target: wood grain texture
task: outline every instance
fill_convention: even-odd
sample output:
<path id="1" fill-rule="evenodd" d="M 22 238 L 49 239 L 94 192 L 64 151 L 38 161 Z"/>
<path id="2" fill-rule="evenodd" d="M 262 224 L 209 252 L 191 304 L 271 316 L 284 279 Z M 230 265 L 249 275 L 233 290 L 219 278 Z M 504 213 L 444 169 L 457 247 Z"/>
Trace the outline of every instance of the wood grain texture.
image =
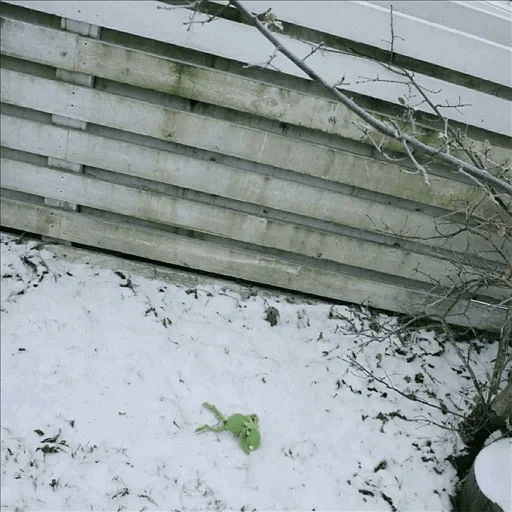
<path id="1" fill-rule="evenodd" d="M 102 248 L 181 266 L 215 273 L 343 301 L 368 304 L 378 308 L 415 314 L 429 312 L 428 305 L 432 302 L 433 296 L 413 290 L 339 273 L 334 273 L 317 268 L 277 259 L 246 251 L 227 248 L 222 246 L 170 234 L 156 230 L 145 229 L 107 221 L 75 213 L 1 198 L 1 213 L 3 225 L 60 239 L 69 240 L 85 245 Z M 461 301 L 451 309 L 449 320 L 455 324 L 476 326 L 490 330 L 497 330 L 504 320 L 504 310 L 476 302 Z M 440 300 L 437 306 L 439 311 L 445 311 L 453 305 Z"/>
<path id="2" fill-rule="evenodd" d="M 436 0 L 424 0 L 420 2 L 413 0 L 395 2 L 388 0 L 371 0 L 367 2 L 388 9 L 393 5 L 393 10 L 422 21 L 438 25 L 447 29 L 457 31 L 475 36 L 485 41 L 495 42 L 510 48 L 512 44 L 512 34 L 510 27 L 512 20 L 512 14 L 501 9 L 489 8 L 485 2 L 467 1 L 456 1 L 444 2 L 441 9 Z"/>
<path id="3" fill-rule="evenodd" d="M 7 189 L 32 194 L 39 194 L 57 201 L 72 201 L 93 208 L 158 223 L 170 225 L 223 237 L 227 240 L 240 241 L 259 246 L 261 251 L 270 248 L 301 255 L 318 260 L 330 261 L 358 268 L 427 283 L 437 282 L 441 285 L 449 287 L 458 281 L 458 268 L 448 261 L 348 237 L 264 218 L 215 206 L 155 193 L 53 169 L 10 160 L 2 159 L 2 186 Z M 488 288 L 482 294 L 504 300 L 508 295 L 506 289 Z"/>
<path id="4" fill-rule="evenodd" d="M 322 179 L 377 191 L 449 209 L 459 209 L 465 199 L 472 203 L 482 194 L 475 187 L 462 187 L 456 182 L 442 180 L 433 184 L 434 193 L 427 187 L 420 175 L 408 175 L 395 166 L 350 153 L 225 121 L 167 108 L 130 98 L 88 89 L 2 69 L 1 74 L 1 98 L 6 103 L 72 118 L 223 154 Z M 463 189 L 470 194 L 461 197 L 456 192 Z M 491 206 L 483 205 L 486 209 L 484 216 L 493 211 Z"/>
<path id="5" fill-rule="evenodd" d="M 412 314 L 444 312 L 452 305 L 438 296 L 431 282 L 448 287 L 458 280 L 451 258 L 466 262 L 468 256 L 481 256 L 480 264 L 499 265 L 500 258 L 481 237 L 460 233 L 457 214 L 467 204 L 476 206 L 474 215 L 486 219 L 498 211 L 475 185 L 435 175 L 428 188 L 421 176 L 404 173 L 398 164 L 379 161 L 361 141 L 357 117 L 337 103 L 302 91 L 301 75 L 282 61 L 278 64 L 292 90 L 240 75 L 235 65 L 266 59 L 269 52 L 252 28 L 225 20 L 186 31 L 187 10 L 165 11 L 163 2 L 67 2 L 19 0 L 11 3 L 66 17 L 76 27 L 104 26 L 120 32 L 109 43 L 39 25 L 37 11 L 29 23 L 2 17 L 1 52 L 8 57 L 1 71 L 2 129 L 2 225 L 39 234 L 171 264 L 331 298 Z M 510 103 L 474 90 L 468 93 L 478 106 L 462 115 L 466 123 L 493 131 L 489 137 L 501 145 L 510 130 Z M 505 311 L 486 302 L 509 297 L 510 290 L 491 288 L 476 292 L 479 302 L 464 300 L 451 312 L 451 322 L 498 330 Z M 149 54 L 151 39 L 193 50 L 234 60 L 226 73 L 209 62 L 198 65 L 163 57 L 164 44 L 157 49 L 163 55 Z M 315 64 L 332 79 L 346 68 L 355 75 L 377 73 L 377 63 L 340 54 L 318 55 Z M 393 84 L 385 86 L 366 83 L 352 90 L 394 103 L 402 92 Z M 439 102 L 470 90 L 421 76 L 431 87 L 444 86 Z M 312 12 L 303 25 L 328 32 L 339 28 Z M 350 7 L 336 6 L 381 16 L 385 9 L 354 1 Z M 480 230 L 512 258 L 512 248 L 494 231 Z M 494 147 L 493 156 L 503 163 L 512 158 L 511 147 Z M 84 205 L 81 214 L 54 208 L 64 201 Z M 290 18 L 300 13 L 285 2 L 274 5 Z M 419 135 L 426 143 L 438 134 L 422 129 Z M 23 9 L 9 8 L 10 16 L 23 18 Z M 50 118 L 70 120 L 61 126 L 50 125 Z M 74 167 L 86 166 L 84 176 L 68 171 Z M 130 47 L 142 42 L 130 33 L 149 39 L 137 50 Z M 303 42 L 286 40 L 302 51 L 308 48 Z M 498 42 L 478 41 L 478 46 L 499 47 Z M 88 82 L 65 83 L 66 77 L 75 76 Z M 455 40 L 477 40 L 469 31 Z M 98 77 L 98 89 L 87 88 L 93 77 Z M 403 12 L 399 18 L 414 26 L 409 14 Z M 90 123 L 93 134 L 76 129 Z M 435 311 L 428 306 L 440 298 Z M 484 142 L 474 141 L 477 148 L 485 148 Z M 47 197 L 52 206 L 40 203 Z M 486 120 L 477 120 L 486 111 Z"/>
<path id="6" fill-rule="evenodd" d="M 228 182 L 228 197 L 238 194 L 243 189 L 250 203 L 269 205 L 280 210 L 285 204 L 294 204 L 294 212 L 326 221 L 381 234 L 391 234 L 417 241 L 431 247 L 478 254 L 488 249 L 488 243 L 479 237 L 471 237 L 447 216 L 436 218 L 418 211 L 405 211 L 397 206 L 360 198 L 356 196 L 339 194 L 323 188 L 316 188 L 297 182 L 274 179 L 268 176 L 247 173 L 234 182 Z M 132 100 L 82 88 L 82 94 L 71 95 L 68 104 L 75 117 L 113 127 L 164 138 L 170 127 L 183 125 L 179 112 L 164 109 Z M 2 94 L 3 101 L 10 102 L 13 98 L 13 90 L 23 105 L 36 102 L 39 108 L 47 109 L 55 97 L 55 109 L 66 105 L 65 97 L 54 89 L 54 85 L 60 90 L 74 86 L 47 81 L 50 86 L 47 92 L 41 87 L 34 88 L 40 93 L 36 96 L 29 94 L 24 81 L 17 86 L 9 84 L 8 75 L 2 70 L 2 93 L 6 89 L 6 95 Z M 187 129 L 181 133 L 186 137 L 194 137 L 194 145 L 202 144 L 211 136 L 216 148 L 220 150 L 222 132 L 215 120 L 193 120 L 197 129 Z M 232 135 L 227 135 L 227 149 L 235 147 L 243 152 L 257 149 L 257 143 L 244 136 L 243 130 L 233 124 Z M 504 240 L 496 234 L 488 234 L 499 246 L 503 246 Z M 5 138 L 17 139 L 13 130 L 1 135 Z M 496 253 L 484 253 L 491 260 L 500 259 Z M 10 145 L 21 150 L 20 144 L 11 139 Z M 450 234 L 458 233 L 448 238 L 439 237 L 440 233 Z M 259 132 L 256 137 L 266 140 L 264 132 Z M 69 139 L 79 132 L 69 131 Z M 215 194 L 214 184 L 207 192 Z M 90 97 L 101 98 L 107 101 L 96 101 Z M 309 155 L 303 151 L 301 154 L 305 160 Z M 113 149 L 106 145 L 107 153 Z M 73 156 L 67 156 L 67 160 L 72 160 Z M 131 119 L 137 119 L 135 126 Z M 164 137 L 160 130 L 163 125 Z M 278 145 L 275 151 L 281 151 Z M 98 151 L 93 147 L 89 151 Z M 230 137 L 235 139 L 234 145 Z M 100 167 L 106 167 L 104 163 Z"/>
<path id="7" fill-rule="evenodd" d="M 255 28 L 220 19 L 213 23 L 191 25 L 190 30 L 187 24 L 191 14 L 185 9 L 161 9 L 166 5 L 152 0 L 144 1 L 105 2 L 68 0 L 64 2 L 49 0 L 6 0 L 9 3 L 129 33 L 215 55 L 253 65 L 265 63 L 273 52 L 273 46 L 261 36 Z M 344 89 L 396 104 L 400 103 L 398 98 L 408 95 L 408 86 L 396 82 L 396 75 L 383 68 L 379 63 L 342 53 L 318 52 L 307 61 L 329 82 L 336 84 L 344 74 L 346 83 Z M 446 109 L 445 115 L 450 119 L 512 137 L 512 127 L 509 122 L 512 115 L 512 107 L 508 101 L 467 88 L 418 74 L 415 79 L 426 89 L 439 92 L 435 99 L 441 104 L 457 105 L 460 100 L 468 106 L 463 109 Z M 279 56 L 272 62 L 281 73 L 308 78 L 283 56 Z M 286 36 L 280 36 L 284 44 L 297 55 L 307 55 L 310 51 L 310 45 Z M 420 103 L 416 108 L 420 111 L 430 112 L 430 107 Z M 378 76 L 382 81 L 378 82 L 361 80 L 361 76 L 372 79 Z M 200 21 L 202 15 L 197 15 L 195 21 Z"/>
<path id="8" fill-rule="evenodd" d="M 476 36 L 466 31 L 445 26 L 401 12 L 401 2 L 397 2 L 393 14 L 394 33 L 397 37 L 394 42 L 394 51 L 399 54 L 457 71 L 469 75 L 507 86 L 511 86 L 512 62 L 512 38 L 510 24 L 506 35 L 504 23 L 497 23 L 495 29 L 503 31 L 499 34 L 507 44 L 497 42 L 492 39 L 484 39 L 482 35 Z M 260 13 L 269 8 L 280 20 L 389 51 L 391 36 L 390 29 L 391 15 L 389 6 L 378 3 L 354 1 L 333 2 L 322 0 L 300 2 L 300 4 L 275 0 L 250 0 L 243 3 L 254 13 Z M 442 16 L 446 7 L 438 4 L 429 6 L 431 10 Z M 459 9 L 462 18 L 468 11 Z M 424 5 L 422 13 L 428 9 Z M 484 60 L 487 64 L 482 66 Z M 445 2 L 450 6 L 451 2 Z"/>
<path id="9" fill-rule="evenodd" d="M 319 131 L 372 145 L 370 138 L 363 136 L 357 116 L 340 103 L 289 89 L 274 86 L 238 75 L 217 70 L 193 65 L 122 47 L 15 20 L 5 19 L 2 26 L 1 50 L 3 54 L 75 72 L 79 72 L 146 89 L 158 91 L 263 117 L 277 121 Z M 500 165 L 506 165 L 512 162 L 512 150 L 495 146 L 490 149 L 489 158 Z M 436 145 L 439 141 L 437 132 L 416 126 L 417 138 L 425 143 Z M 390 139 L 382 142 L 383 149 L 401 152 L 405 151 L 402 145 Z M 481 141 L 468 140 L 475 151 L 489 150 Z M 466 161 L 470 161 L 464 152 L 455 152 L 454 155 Z M 380 140 L 380 135 L 370 128 L 369 135 L 375 140 Z M 402 174 L 401 180 L 410 179 Z M 431 197 L 422 192 L 421 197 Z M 460 198 L 460 190 L 455 193 Z M 380 115 L 381 120 L 388 119 Z M 436 188 L 435 182 L 431 185 Z"/>

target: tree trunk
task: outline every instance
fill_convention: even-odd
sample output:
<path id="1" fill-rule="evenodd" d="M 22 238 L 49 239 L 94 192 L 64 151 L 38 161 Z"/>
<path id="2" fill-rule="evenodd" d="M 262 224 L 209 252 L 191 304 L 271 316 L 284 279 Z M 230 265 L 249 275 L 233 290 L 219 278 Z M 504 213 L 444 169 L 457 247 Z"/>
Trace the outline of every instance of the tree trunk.
<path id="1" fill-rule="evenodd" d="M 490 404 L 490 408 L 494 414 L 493 423 L 496 423 L 496 428 L 504 431 L 507 429 L 506 421 L 512 423 L 512 378 L 508 383 L 504 390 L 499 393 Z"/>
<path id="2" fill-rule="evenodd" d="M 475 475 L 474 465 L 473 465 L 464 484 L 460 493 L 458 508 L 459 512 L 504 512 L 499 505 L 496 504 L 491 501 L 483 494 L 478 485 Z"/>
<path id="3" fill-rule="evenodd" d="M 490 404 L 486 406 L 480 403 L 475 408 L 459 425 L 458 431 L 463 441 L 467 446 L 469 451 L 467 454 L 452 458 L 452 462 L 457 471 L 458 476 L 461 478 L 468 474 L 477 455 L 483 448 L 487 440 L 492 433 L 498 431 L 505 435 L 511 433 L 512 415 L 512 378 L 503 390 L 494 398 Z"/>
<path id="4" fill-rule="evenodd" d="M 458 506 L 459 512 L 509 512 L 512 508 L 512 467 L 511 463 L 512 457 L 512 439 L 505 438 L 494 442 L 481 450 L 473 464 L 459 495 Z"/>

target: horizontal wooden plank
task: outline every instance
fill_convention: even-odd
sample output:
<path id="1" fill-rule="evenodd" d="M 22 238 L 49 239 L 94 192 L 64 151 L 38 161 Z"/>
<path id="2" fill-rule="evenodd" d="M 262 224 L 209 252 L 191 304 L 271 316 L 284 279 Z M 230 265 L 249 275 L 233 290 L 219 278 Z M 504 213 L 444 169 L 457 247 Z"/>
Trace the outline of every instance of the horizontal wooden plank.
<path id="1" fill-rule="evenodd" d="M 432 185 L 428 188 L 420 174 L 412 175 L 401 171 L 397 166 L 315 144 L 186 112 L 173 110 L 133 99 L 1 69 L 1 97 L 4 102 L 115 128 L 224 154 L 311 176 L 384 193 L 453 210 L 461 209 L 465 200 L 470 204 L 479 204 L 482 192 L 475 187 L 465 186 L 450 180 L 432 180 Z M 486 218 L 495 213 L 495 206 L 484 200 L 477 213 Z"/>
<path id="2" fill-rule="evenodd" d="M 53 243 L 47 240 L 43 247 L 56 256 L 70 263 L 86 264 L 92 267 L 97 267 L 114 272 L 121 271 L 132 276 L 136 276 L 159 281 L 187 289 L 210 286 L 222 288 L 227 292 L 238 294 L 242 297 L 247 296 L 248 286 L 244 282 L 183 268 L 164 264 L 153 261 L 149 262 L 138 258 L 129 258 L 100 251 L 90 247 L 86 248 L 61 243 L 57 240 Z M 278 290 L 265 286 L 259 286 L 255 284 L 251 284 L 250 288 L 256 292 L 261 299 L 273 300 L 277 299 L 286 300 L 292 303 L 302 302 L 310 305 L 321 304 L 325 305 L 327 301 L 321 298 L 302 297 L 291 291 Z"/>
<path id="3" fill-rule="evenodd" d="M 484 1 L 445 1 L 441 7 L 436 0 L 424 0 L 420 2 L 416 0 L 409 0 L 397 2 L 380 0 L 368 0 L 368 2 L 388 9 L 393 5 L 393 10 L 400 13 L 451 29 L 470 34 L 488 41 L 492 41 L 508 47 L 512 47 L 512 32 L 510 26 L 512 19 L 506 12 L 487 8 Z"/>
<path id="4" fill-rule="evenodd" d="M 376 233 L 389 234 L 393 232 L 405 237 L 417 237 L 419 242 L 432 247 L 440 247 L 462 252 L 472 252 L 486 255 L 489 259 L 500 260 L 494 252 L 486 254 L 489 247 L 479 236 L 468 241 L 468 233 L 462 232 L 448 240 L 439 236 L 440 232 L 451 233 L 459 229 L 447 219 L 435 221 L 431 216 L 413 211 L 405 211 L 399 208 L 302 184 L 255 173 L 235 171 L 224 175 L 225 167 L 217 167 L 213 164 L 195 163 L 188 159 L 118 142 L 110 139 L 104 140 L 71 129 L 67 135 L 62 132 L 63 128 L 42 126 L 35 123 L 5 116 L 3 125 L 11 128 L 1 130 L 2 144 L 15 149 L 52 153 L 54 157 L 130 174 L 135 172 L 140 177 L 166 182 L 177 179 L 173 184 L 183 187 L 185 177 L 170 178 L 169 167 L 175 169 L 175 173 L 189 175 L 192 169 L 198 174 L 186 184 L 196 186 L 197 182 L 203 182 L 200 189 L 205 192 L 287 211 L 314 218 Z M 147 113 L 150 106 L 144 111 L 141 107 L 138 112 L 125 114 L 110 102 L 92 109 L 93 102 L 84 102 L 83 111 L 104 113 L 110 110 L 116 112 L 116 119 L 125 118 L 128 125 L 138 129 L 145 125 L 152 128 L 166 124 L 160 119 L 147 123 L 143 123 L 143 112 Z M 504 240 L 496 235 L 495 240 L 499 246 L 503 246 Z M 212 169 L 217 169 L 218 179 L 212 180 Z M 21 88 L 21 96 L 28 98 L 27 91 Z M 77 104 L 79 98 L 77 94 L 72 100 Z M 155 167 L 147 166 L 150 161 L 155 162 Z M 138 119 L 137 125 L 133 125 L 132 119 Z M 2 80 L 2 88 L 7 84 Z M 127 98 L 117 98 L 123 102 Z M 81 156 L 76 158 L 78 152 Z"/>
<path id="5" fill-rule="evenodd" d="M 141 257 L 181 266 L 238 278 L 347 302 L 362 303 L 387 310 L 416 314 L 431 313 L 428 306 L 437 298 L 417 290 L 405 289 L 388 284 L 323 270 L 261 255 L 248 251 L 231 249 L 218 245 L 178 236 L 155 230 L 144 229 L 106 221 L 84 215 L 2 198 L 1 203 L 1 217 L 3 226 Z M 449 320 L 454 323 L 498 331 L 505 318 L 504 309 L 473 301 L 466 303 L 462 300 L 451 309 Z M 441 300 L 436 307 L 444 312 L 453 305 Z"/>
<path id="6" fill-rule="evenodd" d="M 133 1 L 100 3 L 74 1 L 58 2 L 51 0 L 8 0 L 9 3 L 140 36 L 165 42 L 249 64 L 265 63 L 273 52 L 273 46 L 263 38 L 255 28 L 221 19 L 213 23 L 188 25 L 190 14 L 186 9 L 161 10 L 162 3 L 150 0 L 143 2 Z M 408 86 L 397 82 L 395 74 L 384 69 L 379 63 L 346 54 L 327 52 L 316 52 L 308 61 L 328 82 L 335 83 L 345 76 L 344 90 L 351 91 L 397 104 L 400 98 L 408 95 Z M 471 105 L 460 109 L 447 108 L 444 113 L 450 119 L 512 137 L 510 121 L 512 109 L 508 101 L 470 89 L 422 75 L 416 74 L 416 81 L 427 90 L 440 91 L 435 96 L 436 103 L 454 105 L 460 102 Z M 290 75 L 308 78 L 283 56 L 279 55 L 271 63 L 282 72 Z M 298 55 L 307 55 L 310 51 L 310 45 L 283 35 L 279 37 L 287 47 Z M 430 108 L 421 101 L 416 108 L 420 111 L 430 112 Z M 378 76 L 384 81 L 361 80 L 361 76 L 373 79 Z M 203 15 L 196 15 L 196 21 L 203 19 Z"/>
<path id="7" fill-rule="evenodd" d="M 1 158 L 2 170 L 2 187 L 20 192 L 38 194 L 55 200 L 71 202 L 98 209 L 155 222 L 167 224 L 257 245 L 263 248 L 271 248 L 355 267 L 428 283 L 434 283 L 449 287 L 459 280 L 458 273 L 462 270 L 449 262 L 388 247 L 378 244 L 246 214 L 232 210 L 132 188 L 58 170 Z M 480 294 L 503 299 L 509 295 L 509 290 L 489 289 L 479 290 Z"/>
<path id="8" fill-rule="evenodd" d="M 233 74 L 171 60 L 64 32 L 15 20 L 5 19 L 2 26 L 1 50 L 3 54 L 67 70 L 91 75 L 115 81 L 225 107 L 278 121 L 316 130 L 373 145 L 369 137 L 362 138 L 362 132 L 358 126 L 359 118 L 341 103 L 282 88 L 270 86 L 261 82 Z M 401 196 L 415 200 L 435 199 L 440 192 L 447 196 L 466 197 L 470 204 L 474 202 L 461 191 L 452 189 L 463 185 L 451 185 L 451 190 L 444 184 L 433 182 L 428 194 L 421 189 L 415 197 Z M 506 166 L 512 162 L 512 151 L 493 146 L 488 153 L 490 161 Z M 439 141 L 437 133 L 417 126 L 415 130 L 418 139 L 435 147 Z M 389 139 L 382 144 L 383 149 L 404 152 L 403 145 Z M 398 187 L 386 181 L 395 194 L 402 192 L 406 195 L 410 187 L 403 187 L 403 179 L 419 180 L 412 178 L 405 178 L 402 172 L 400 178 L 402 186 Z M 467 140 L 476 151 L 486 152 L 490 149 L 479 141 Z M 381 179 L 377 186 L 372 180 L 365 180 L 366 186 L 387 193 Z M 380 136 L 373 129 L 368 134 L 375 140 L 380 140 Z M 470 161 L 464 152 L 452 153 L 464 160 Z M 450 208 L 446 201 L 434 204 Z M 377 116 L 385 122 L 385 117 Z M 396 169 L 391 165 L 391 173 Z"/>
<path id="9" fill-rule="evenodd" d="M 512 72 L 512 47 L 456 30 L 435 24 L 428 21 L 402 14 L 399 1 L 393 12 L 393 23 L 395 38 L 394 51 L 399 54 L 454 70 L 469 75 L 510 87 Z M 303 1 L 299 3 L 285 2 L 278 0 L 251 0 L 243 2 L 253 13 L 260 13 L 269 8 L 280 20 L 386 50 L 390 49 L 391 34 L 390 27 L 390 12 L 389 7 L 368 2 L 348 1 L 339 2 L 325 1 Z M 445 8 L 443 4 L 430 7 L 442 15 Z M 512 42 L 509 25 L 509 42 Z M 480 65 L 485 61 L 486 66 Z"/>
<path id="10" fill-rule="evenodd" d="M 506 16 L 512 21 L 512 6 L 510 0 L 481 0 L 477 3 L 476 7 L 482 11 L 490 13 L 501 16 Z M 469 4 L 465 0 L 464 4 Z"/>

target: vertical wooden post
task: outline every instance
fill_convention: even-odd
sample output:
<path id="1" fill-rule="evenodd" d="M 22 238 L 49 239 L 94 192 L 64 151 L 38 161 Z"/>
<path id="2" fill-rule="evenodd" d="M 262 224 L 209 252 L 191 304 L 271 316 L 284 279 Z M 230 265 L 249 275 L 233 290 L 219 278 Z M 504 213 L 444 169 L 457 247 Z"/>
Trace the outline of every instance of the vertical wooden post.
<path id="1" fill-rule="evenodd" d="M 100 27 L 83 22 L 62 18 L 61 21 L 61 29 L 69 31 L 84 36 L 99 39 L 100 31 Z M 57 79 L 61 81 L 92 88 L 94 87 L 94 76 L 85 74 L 78 72 L 73 72 L 61 69 L 57 69 L 56 74 Z M 56 125 L 85 131 L 88 127 L 86 122 L 57 115 L 52 115 L 52 124 Z M 48 166 L 78 173 L 83 172 L 83 165 L 79 163 L 66 161 L 53 157 L 48 157 Z M 45 204 L 74 211 L 79 211 L 79 205 L 72 203 L 49 198 L 45 198 Z"/>

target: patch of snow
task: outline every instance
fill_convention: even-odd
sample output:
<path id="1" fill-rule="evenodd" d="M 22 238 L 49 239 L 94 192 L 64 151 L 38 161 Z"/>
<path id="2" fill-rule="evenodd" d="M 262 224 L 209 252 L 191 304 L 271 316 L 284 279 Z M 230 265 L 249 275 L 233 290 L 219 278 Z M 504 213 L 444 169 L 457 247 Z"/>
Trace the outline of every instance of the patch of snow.
<path id="1" fill-rule="evenodd" d="M 404 392 L 462 413 L 470 407 L 475 391 L 466 369 L 451 346 L 436 339 L 434 331 L 418 330 L 413 340 L 370 343 L 363 335 L 346 333 L 350 322 L 359 323 L 357 308 L 289 299 L 252 289 L 242 293 L 211 283 L 193 287 L 144 278 L 126 270 L 121 259 L 116 271 L 57 256 L 37 241 L 24 241 L 2 233 L 1 240 L 1 409 L 2 511 L 51 510 L 174 510 L 181 511 L 356 510 L 361 511 L 448 510 L 457 477 L 447 457 L 463 448 L 458 435 L 444 428 L 454 418 L 440 410 L 409 400 L 352 368 L 350 357 Z M 258 414 L 263 444 L 247 456 L 231 433 L 193 432 L 200 424 L 216 424 L 214 416 L 201 405 L 207 400 L 227 416 L 236 412 Z M 469 351 L 475 373 L 484 380 L 498 345 L 477 343 L 478 351 Z M 269 306 L 280 312 L 275 328 L 264 317 Z M 460 344 L 465 355 L 472 345 Z"/>
<path id="2" fill-rule="evenodd" d="M 476 458 L 474 467 L 476 480 L 479 487 L 483 494 L 490 500 L 500 506 L 504 512 L 512 512 L 512 438 L 498 440 L 482 450 Z"/>

